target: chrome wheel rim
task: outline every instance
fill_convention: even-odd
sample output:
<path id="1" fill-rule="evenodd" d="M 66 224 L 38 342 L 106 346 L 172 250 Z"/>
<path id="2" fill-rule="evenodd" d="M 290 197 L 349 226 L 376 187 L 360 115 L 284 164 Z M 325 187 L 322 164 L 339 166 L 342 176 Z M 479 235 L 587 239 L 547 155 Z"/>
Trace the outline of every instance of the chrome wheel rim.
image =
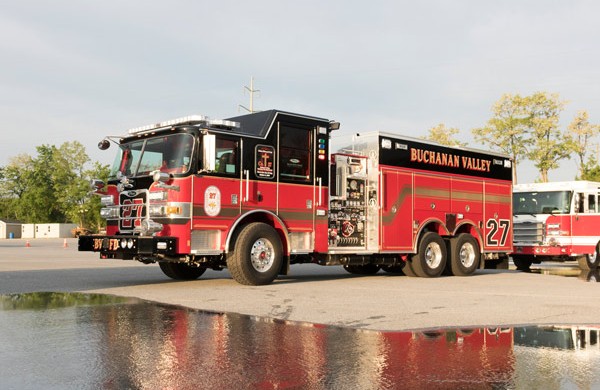
<path id="1" fill-rule="evenodd" d="M 259 272 L 265 272 L 269 270 L 272 266 L 274 262 L 275 256 L 275 251 L 273 245 L 269 240 L 264 238 L 259 238 L 261 239 L 256 240 L 252 246 L 250 254 L 252 267 Z"/>
<path id="2" fill-rule="evenodd" d="M 439 267 L 441 263 L 442 259 L 442 251 L 440 246 L 437 242 L 432 242 L 427 245 L 425 252 L 425 261 L 427 265 L 430 269 L 435 269 Z"/>
<path id="3" fill-rule="evenodd" d="M 592 265 L 596 264 L 597 260 L 597 257 L 598 253 L 596 250 L 593 254 L 589 255 L 588 256 L 588 262 L 591 266 Z"/>
<path id="4" fill-rule="evenodd" d="M 473 245 L 471 243 L 467 242 L 461 246 L 459 253 L 459 259 L 461 263 L 465 268 L 469 268 L 470 267 L 474 264 L 476 256 L 475 249 Z"/>

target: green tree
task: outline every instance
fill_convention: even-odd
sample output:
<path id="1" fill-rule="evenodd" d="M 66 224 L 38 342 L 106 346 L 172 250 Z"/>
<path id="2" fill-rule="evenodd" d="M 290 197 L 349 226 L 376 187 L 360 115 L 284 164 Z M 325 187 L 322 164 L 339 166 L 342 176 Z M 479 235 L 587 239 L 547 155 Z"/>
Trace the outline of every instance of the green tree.
<path id="1" fill-rule="evenodd" d="M 87 185 L 87 195 L 79 207 L 78 210 L 80 214 L 79 222 L 80 226 L 89 228 L 92 230 L 97 231 L 106 226 L 106 222 L 100 215 L 100 210 L 102 207 L 99 196 L 91 195 L 89 184 Z M 88 182 L 92 179 L 100 179 L 107 183 L 110 170 L 110 166 L 94 162 L 93 166 L 84 172 L 84 176 Z"/>
<path id="2" fill-rule="evenodd" d="M 52 159 L 52 185 L 57 197 L 58 206 L 65 218 L 65 221 L 80 222 L 81 216 L 81 207 L 85 202 L 89 188 L 89 182 L 84 175 L 85 171 L 85 165 L 89 162 L 89 158 L 85 152 L 83 145 L 77 141 L 63 143 L 59 148 L 54 148 Z"/>
<path id="3" fill-rule="evenodd" d="M 559 100 L 558 94 L 548 94 L 544 92 L 538 92 L 531 96 L 526 98 L 526 107 L 530 114 L 527 124 L 529 130 L 531 141 L 527 156 L 532 161 L 539 170 L 541 182 L 548 182 L 548 171 L 558 168 L 560 160 L 570 157 L 570 151 L 568 147 L 568 142 L 564 135 L 559 128 L 560 112 L 563 110 L 565 102 Z"/>
<path id="4" fill-rule="evenodd" d="M 8 165 L 0 169 L 0 205 L 7 208 L 3 211 L 4 216 L 20 220 L 26 223 L 72 222 L 95 230 L 103 226 L 104 221 L 99 218 L 100 203 L 98 196 L 90 197 L 89 179 L 94 178 L 107 179 L 109 166 L 96 163 L 89 168 L 90 160 L 81 142 L 64 142 L 59 148 L 52 145 L 43 145 L 36 148 L 38 156 L 21 155 L 11 158 Z"/>
<path id="5" fill-rule="evenodd" d="M 57 222 L 61 220 L 61 214 L 56 204 L 56 196 L 52 187 L 52 159 L 54 146 L 43 145 L 37 147 L 38 156 L 34 158 L 27 155 L 21 155 L 11 159 L 5 170 L 6 179 L 3 183 L 4 192 L 14 199 L 14 213 L 16 218 L 27 223 Z"/>
<path id="6" fill-rule="evenodd" d="M 9 158 L 9 163 L 0 169 L 0 195 L 2 211 L 2 218 L 18 220 L 23 220 L 19 203 L 20 199 L 27 187 L 25 178 L 33 168 L 33 159 L 28 154 L 22 154 Z"/>
<path id="7" fill-rule="evenodd" d="M 578 179 L 583 180 L 588 180 L 593 181 L 600 182 L 600 167 L 595 157 L 591 155 L 589 159 L 585 164 L 582 172 Z"/>
<path id="8" fill-rule="evenodd" d="M 585 176 L 587 171 L 597 163 L 594 157 L 590 152 L 594 146 L 593 141 L 600 133 L 600 125 L 591 124 L 589 121 L 589 116 L 587 111 L 583 110 L 577 112 L 571 123 L 568 126 L 568 131 L 566 135 L 567 146 L 569 150 L 576 155 L 578 160 L 577 163 L 579 171 L 579 178 Z"/>
<path id="9" fill-rule="evenodd" d="M 513 181 L 517 183 L 517 166 L 521 159 L 527 156 L 528 147 L 531 142 L 527 135 L 527 131 L 530 118 L 530 113 L 527 107 L 527 99 L 518 95 L 504 94 L 494 105 L 492 109 L 493 116 L 484 127 L 473 129 L 472 132 L 478 142 L 489 145 L 493 149 L 508 155 L 513 159 Z"/>
<path id="10" fill-rule="evenodd" d="M 432 141 L 439 143 L 443 145 L 454 146 L 466 146 L 466 143 L 458 141 L 453 137 L 460 133 L 458 128 L 447 128 L 442 122 L 436 126 L 430 128 L 428 134 L 424 139 Z"/>

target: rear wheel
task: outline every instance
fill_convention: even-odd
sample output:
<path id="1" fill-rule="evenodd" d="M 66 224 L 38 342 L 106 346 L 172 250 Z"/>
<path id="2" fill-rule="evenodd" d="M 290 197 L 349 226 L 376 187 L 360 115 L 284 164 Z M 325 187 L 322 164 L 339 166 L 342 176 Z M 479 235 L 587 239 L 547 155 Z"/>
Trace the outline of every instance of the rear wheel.
<path id="1" fill-rule="evenodd" d="M 417 277 L 417 276 L 413 269 L 412 262 L 412 256 L 408 256 L 410 257 L 406 260 L 404 267 L 403 266 L 402 271 L 406 276 L 413 277 Z"/>
<path id="2" fill-rule="evenodd" d="M 446 246 L 443 239 L 437 233 L 431 232 L 427 232 L 422 237 L 418 247 L 418 252 L 410 258 L 412 269 L 417 276 L 424 277 L 436 277 L 440 276 L 446 266 L 447 256 Z"/>
<path id="3" fill-rule="evenodd" d="M 199 278 L 207 269 L 203 267 L 193 267 L 189 265 L 184 263 L 166 262 L 160 262 L 159 266 L 164 274 L 169 277 L 176 280 L 194 280 Z"/>
<path id="4" fill-rule="evenodd" d="M 271 283 L 277 276 L 281 270 L 283 258 L 282 255 L 282 245 L 278 234 L 271 226 L 261 222 L 255 222 L 247 225 L 242 229 L 235 243 L 233 252 L 228 255 L 227 262 L 227 266 L 232 276 L 238 283 L 246 285 L 265 285 Z"/>
<path id="5" fill-rule="evenodd" d="M 513 255 L 512 258 L 517 270 L 525 271 L 529 271 L 532 263 L 533 263 L 533 259 L 529 256 L 519 255 Z"/>
<path id="6" fill-rule="evenodd" d="M 598 244 L 595 249 L 594 253 L 581 256 L 577 258 L 579 266 L 582 270 L 593 270 L 598 269 L 600 262 L 600 257 L 598 254 Z"/>
<path id="7" fill-rule="evenodd" d="M 463 233 L 456 237 L 450 239 L 449 271 L 456 276 L 467 276 L 473 274 L 479 266 L 481 254 L 480 255 L 479 246 L 476 239 L 469 234 Z"/>
<path id="8" fill-rule="evenodd" d="M 344 265 L 344 269 L 348 272 L 352 274 L 363 275 L 370 275 L 375 274 L 379 271 L 380 267 L 380 266 L 373 264 L 367 264 L 363 265 Z"/>

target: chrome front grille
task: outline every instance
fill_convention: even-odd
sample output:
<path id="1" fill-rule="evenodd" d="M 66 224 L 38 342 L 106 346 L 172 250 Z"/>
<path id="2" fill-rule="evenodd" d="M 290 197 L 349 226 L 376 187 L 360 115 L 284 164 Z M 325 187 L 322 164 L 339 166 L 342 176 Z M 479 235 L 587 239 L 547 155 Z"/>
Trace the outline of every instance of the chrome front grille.
<path id="1" fill-rule="evenodd" d="M 544 238 L 544 223 L 540 222 L 519 222 L 514 224 L 513 231 L 513 242 L 518 243 L 528 242 L 529 243 L 542 243 Z"/>
<path id="2" fill-rule="evenodd" d="M 119 202 L 120 206 L 119 211 L 119 227 L 121 232 L 126 231 L 130 231 L 141 228 L 141 223 L 143 219 L 146 219 L 148 206 L 147 204 L 148 198 L 148 190 L 142 189 L 140 190 L 132 190 L 124 191 L 119 194 Z"/>

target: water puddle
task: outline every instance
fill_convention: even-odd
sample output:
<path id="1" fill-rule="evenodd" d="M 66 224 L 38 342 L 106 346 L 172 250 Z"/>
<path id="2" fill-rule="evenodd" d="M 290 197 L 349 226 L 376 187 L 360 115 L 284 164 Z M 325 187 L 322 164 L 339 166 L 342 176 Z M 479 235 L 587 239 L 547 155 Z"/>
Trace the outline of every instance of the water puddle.
<path id="1" fill-rule="evenodd" d="M 577 268 L 554 266 L 539 268 L 533 266 L 528 272 L 545 275 L 551 275 L 569 277 L 576 277 L 581 280 L 589 282 L 600 282 L 600 270 L 581 270 Z"/>
<path id="2" fill-rule="evenodd" d="M 131 388 L 136 389 L 179 388 L 227 389 L 232 388 L 271 389 L 399 389 L 422 388 L 450 389 L 529 388 L 600 388 L 600 326 L 486 327 L 395 332 L 377 332 L 289 322 L 232 314 L 209 313 L 185 308 L 105 295 L 46 293 L 0 295 L 0 376 L 3 389 Z"/>

